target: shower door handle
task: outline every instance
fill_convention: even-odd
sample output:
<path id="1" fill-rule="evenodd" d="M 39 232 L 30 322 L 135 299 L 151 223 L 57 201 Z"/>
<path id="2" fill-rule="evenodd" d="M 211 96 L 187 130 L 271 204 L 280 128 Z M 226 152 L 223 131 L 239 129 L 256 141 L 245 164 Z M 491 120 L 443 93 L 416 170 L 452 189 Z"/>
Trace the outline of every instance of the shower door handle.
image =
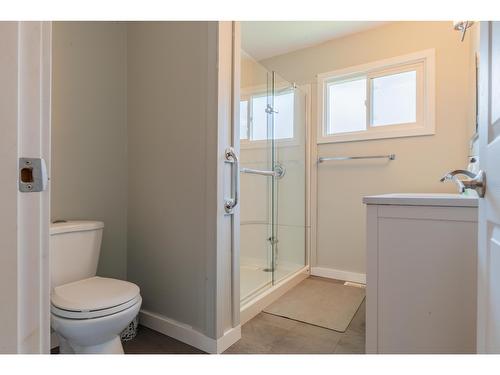
<path id="1" fill-rule="evenodd" d="M 281 178 L 285 175 L 286 171 L 283 165 L 276 163 L 275 166 L 274 170 L 263 170 L 248 168 L 240 168 L 240 172 L 242 173 L 251 174 L 261 175 L 270 177 Z"/>
<path id="2" fill-rule="evenodd" d="M 227 214 L 232 214 L 234 209 L 239 203 L 239 176 L 240 172 L 239 159 L 237 153 L 233 147 L 228 147 L 225 152 L 225 163 L 231 163 L 232 167 L 231 175 L 232 177 L 232 186 L 231 188 L 233 197 L 224 200 L 224 209 Z"/>

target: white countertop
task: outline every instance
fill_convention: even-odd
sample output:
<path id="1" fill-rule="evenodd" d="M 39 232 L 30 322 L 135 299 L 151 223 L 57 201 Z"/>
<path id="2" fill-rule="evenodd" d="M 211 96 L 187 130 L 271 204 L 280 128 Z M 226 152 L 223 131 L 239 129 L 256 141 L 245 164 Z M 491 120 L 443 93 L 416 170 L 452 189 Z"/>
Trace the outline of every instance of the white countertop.
<path id="1" fill-rule="evenodd" d="M 478 207 L 478 198 L 470 196 L 466 196 L 457 194 L 429 193 L 401 193 L 399 194 L 388 194 L 369 196 L 363 197 L 363 203 L 375 205 L 396 205 L 429 206 L 445 206 L 468 207 Z"/>

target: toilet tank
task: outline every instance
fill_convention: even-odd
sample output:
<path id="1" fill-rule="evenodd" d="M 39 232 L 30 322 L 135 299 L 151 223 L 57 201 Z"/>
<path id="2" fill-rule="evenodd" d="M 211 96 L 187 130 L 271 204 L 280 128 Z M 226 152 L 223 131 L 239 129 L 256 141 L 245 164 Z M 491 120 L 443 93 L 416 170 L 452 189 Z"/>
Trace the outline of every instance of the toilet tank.
<path id="1" fill-rule="evenodd" d="M 91 277 L 96 275 L 97 267 L 100 251 L 104 223 L 97 221 L 68 221 L 62 222 L 52 223 L 50 227 L 50 258 L 51 288 L 61 285 Z"/>

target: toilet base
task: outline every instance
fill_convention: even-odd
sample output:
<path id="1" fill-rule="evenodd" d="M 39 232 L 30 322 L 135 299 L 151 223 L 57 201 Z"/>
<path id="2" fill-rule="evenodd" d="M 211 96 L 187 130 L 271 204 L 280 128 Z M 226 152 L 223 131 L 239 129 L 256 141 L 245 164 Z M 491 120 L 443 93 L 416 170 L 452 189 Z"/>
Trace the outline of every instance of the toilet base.
<path id="1" fill-rule="evenodd" d="M 60 348 L 60 354 L 124 354 L 123 348 L 119 335 L 110 340 L 106 342 L 97 345 L 89 346 L 82 346 L 72 345 L 66 340 L 59 336 Z"/>

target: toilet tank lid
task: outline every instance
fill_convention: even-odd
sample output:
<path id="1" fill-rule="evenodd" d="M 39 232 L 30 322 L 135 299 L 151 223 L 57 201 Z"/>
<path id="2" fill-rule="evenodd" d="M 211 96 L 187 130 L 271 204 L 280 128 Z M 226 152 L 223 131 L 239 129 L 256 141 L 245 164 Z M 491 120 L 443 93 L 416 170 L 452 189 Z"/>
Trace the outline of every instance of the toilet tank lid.
<path id="1" fill-rule="evenodd" d="M 74 221 L 64 221 L 52 223 L 50 225 L 50 235 L 73 232 L 95 230 L 104 228 L 104 223 L 99 221 L 81 220 L 76 220 Z"/>

